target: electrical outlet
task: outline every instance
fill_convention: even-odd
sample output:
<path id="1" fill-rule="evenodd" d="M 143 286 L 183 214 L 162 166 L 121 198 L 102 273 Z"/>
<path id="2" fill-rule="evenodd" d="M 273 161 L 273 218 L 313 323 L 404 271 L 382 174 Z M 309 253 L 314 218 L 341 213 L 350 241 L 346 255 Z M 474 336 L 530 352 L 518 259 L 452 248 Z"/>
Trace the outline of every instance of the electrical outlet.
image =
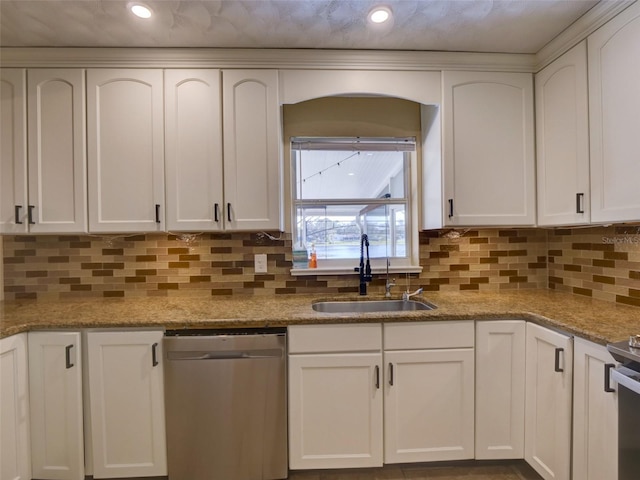
<path id="1" fill-rule="evenodd" d="M 254 263 L 255 273 L 267 273 L 267 255 L 265 254 L 255 254 L 254 259 Z"/>

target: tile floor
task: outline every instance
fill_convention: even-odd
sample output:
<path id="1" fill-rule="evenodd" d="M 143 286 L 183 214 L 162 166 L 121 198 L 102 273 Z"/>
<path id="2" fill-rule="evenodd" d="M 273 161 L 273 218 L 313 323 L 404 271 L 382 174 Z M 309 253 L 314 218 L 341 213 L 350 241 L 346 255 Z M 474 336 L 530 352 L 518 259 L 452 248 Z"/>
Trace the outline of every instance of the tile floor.
<path id="1" fill-rule="evenodd" d="M 424 480 L 540 480 L 541 478 L 536 472 L 523 461 L 478 462 L 473 461 L 469 462 L 460 462 L 432 464 L 389 466 L 372 469 L 305 471 L 290 472 L 288 480 Z"/>

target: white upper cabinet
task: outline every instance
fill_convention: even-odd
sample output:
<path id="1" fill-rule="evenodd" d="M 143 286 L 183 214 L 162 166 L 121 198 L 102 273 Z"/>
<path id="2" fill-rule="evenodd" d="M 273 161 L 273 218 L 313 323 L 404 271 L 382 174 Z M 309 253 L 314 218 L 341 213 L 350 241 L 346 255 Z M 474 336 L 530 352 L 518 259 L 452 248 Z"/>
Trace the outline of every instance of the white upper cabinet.
<path id="1" fill-rule="evenodd" d="M 590 222 L 589 147 L 589 137 L 587 63 L 586 41 L 583 41 L 535 75 L 536 105 L 538 224 L 542 226 L 584 224 Z"/>
<path id="2" fill-rule="evenodd" d="M 0 233 L 82 233 L 87 231 L 85 120 L 85 90 L 84 69 L 29 69 L 25 76 L 25 70 L 9 69 L 2 71 L 2 163 L 0 169 L 1 192 L 0 197 Z M 28 136 L 28 147 L 25 142 Z"/>
<path id="3" fill-rule="evenodd" d="M 82 399 L 82 360 L 80 348 L 80 332 L 30 332 L 28 336 L 31 425 L 32 469 L 34 478 L 52 480 L 84 480 L 83 408 Z"/>
<path id="4" fill-rule="evenodd" d="M 2 68 L 0 72 L 1 116 L 0 143 L 0 233 L 20 233 L 27 232 L 28 226 L 26 221 L 28 200 L 27 193 L 27 170 L 26 83 L 26 69 L 6 69 Z"/>
<path id="5" fill-rule="evenodd" d="M 87 74 L 88 147 L 89 231 L 94 232 L 151 232 L 164 230 L 164 169 L 163 74 L 161 70 L 147 69 L 88 69 Z"/>
<path id="6" fill-rule="evenodd" d="M 637 119 L 640 108 L 640 25 L 640 3 L 636 3 L 604 25 L 588 38 L 590 135 L 591 183 L 591 222 L 640 221 L 640 132 Z"/>
<path id="7" fill-rule="evenodd" d="M 232 230 L 281 230 L 281 167 L 280 150 L 281 138 L 280 109 L 278 97 L 278 70 L 223 70 L 224 191 L 225 201 L 222 213 L 226 228 Z"/>
<path id="8" fill-rule="evenodd" d="M 171 231 L 188 230 L 222 230 L 224 223 L 222 212 L 224 206 L 223 193 L 223 172 L 221 106 L 221 83 L 219 70 L 166 70 L 164 74 L 165 88 L 165 146 L 167 209 L 167 229 Z"/>
<path id="9" fill-rule="evenodd" d="M 440 206 L 445 226 L 511 226 L 535 224 L 535 183 L 533 82 L 531 74 L 451 71 L 444 71 L 443 76 L 443 128 L 444 196 Z"/>
<path id="10" fill-rule="evenodd" d="M 80 69 L 29 69 L 28 74 L 28 139 L 29 204 L 27 208 L 27 222 L 31 233 L 74 233 L 87 232 L 86 162 L 85 131 L 85 71 Z"/>

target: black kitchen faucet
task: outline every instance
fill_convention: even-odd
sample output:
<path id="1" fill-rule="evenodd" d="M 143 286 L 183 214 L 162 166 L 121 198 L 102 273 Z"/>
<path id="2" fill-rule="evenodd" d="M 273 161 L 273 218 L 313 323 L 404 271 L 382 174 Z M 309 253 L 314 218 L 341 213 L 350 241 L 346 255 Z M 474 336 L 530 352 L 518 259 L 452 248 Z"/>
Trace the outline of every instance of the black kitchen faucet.
<path id="1" fill-rule="evenodd" d="M 362 234 L 360 244 L 360 263 L 359 268 L 354 269 L 359 272 L 359 277 L 360 281 L 359 286 L 359 295 L 367 295 L 367 282 L 371 282 L 372 277 L 369 254 L 369 242 L 367 234 Z M 366 248 L 366 266 L 364 258 L 365 246 Z"/>

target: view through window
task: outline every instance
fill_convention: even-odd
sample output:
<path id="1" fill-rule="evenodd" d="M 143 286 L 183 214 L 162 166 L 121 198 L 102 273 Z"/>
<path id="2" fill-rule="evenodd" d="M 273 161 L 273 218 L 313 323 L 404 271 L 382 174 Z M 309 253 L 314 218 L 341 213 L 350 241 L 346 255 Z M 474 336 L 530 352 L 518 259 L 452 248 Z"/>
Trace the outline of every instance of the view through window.
<path id="1" fill-rule="evenodd" d="M 328 266 L 353 265 L 355 260 L 360 258 L 360 240 L 363 233 L 368 235 L 370 245 L 369 250 L 371 259 L 388 257 L 395 260 L 396 264 L 408 264 L 411 250 L 409 203 L 409 178 L 411 157 L 415 152 L 415 138 L 334 138 L 296 137 L 292 139 L 294 230 L 294 245 L 302 245 L 310 251 L 314 247 L 318 259 Z"/>

